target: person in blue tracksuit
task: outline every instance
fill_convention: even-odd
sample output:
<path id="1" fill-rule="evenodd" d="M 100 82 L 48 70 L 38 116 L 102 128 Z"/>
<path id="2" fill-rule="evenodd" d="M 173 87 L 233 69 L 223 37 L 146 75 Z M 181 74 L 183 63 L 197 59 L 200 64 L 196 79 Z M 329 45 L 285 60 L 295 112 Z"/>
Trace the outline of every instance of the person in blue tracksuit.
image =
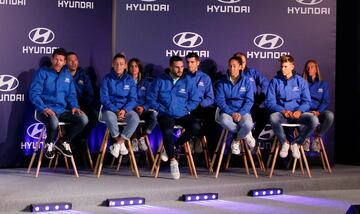
<path id="1" fill-rule="evenodd" d="M 74 80 L 77 96 L 78 103 L 81 109 L 85 112 L 88 117 L 89 121 L 83 131 L 77 136 L 78 144 L 81 148 L 86 144 L 90 134 L 92 130 L 96 125 L 98 119 L 98 115 L 97 110 L 94 106 L 94 92 L 92 84 L 89 76 L 86 71 L 79 66 L 79 62 L 77 54 L 74 52 L 68 52 L 66 59 L 67 63 L 67 67 L 72 76 Z"/>
<path id="2" fill-rule="evenodd" d="M 76 92 L 75 83 L 70 73 L 65 66 L 66 62 L 66 52 L 62 47 L 54 50 L 51 59 L 52 67 L 43 67 L 38 70 L 33 77 L 30 87 L 29 94 L 29 98 L 36 108 L 37 114 L 37 119 L 45 124 L 47 133 L 47 137 L 45 140 L 45 156 L 50 159 L 54 158 L 55 154 L 55 149 L 59 150 L 62 154 L 68 157 L 72 157 L 72 152 L 69 144 L 76 135 L 81 132 L 88 122 L 88 118 L 84 112 L 80 110 L 77 100 L 77 96 Z M 65 126 L 65 133 L 61 138 L 57 140 L 57 133 L 59 120 L 60 121 L 70 124 Z"/>
<path id="3" fill-rule="evenodd" d="M 156 110 L 158 113 L 157 120 L 162 133 L 165 150 L 162 154 L 161 157 L 163 161 L 167 161 L 168 157 L 170 160 L 170 164 L 171 174 L 173 179 L 180 179 L 180 174 L 178 164 L 175 158 L 175 151 L 174 146 L 180 146 L 191 139 L 192 137 L 197 136 L 200 130 L 200 125 L 196 118 L 189 113 L 194 110 L 198 105 L 200 101 L 197 88 L 195 84 L 184 72 L 183 58 L 176 56 L 172 56 L 169 61 L 169 69 L 166 69 L 164 73 L 158 76 L 151 85 L 147 97 L 149 108 Z M 173 141 L 173 127 L 176 125 L 180 125 L 185 128 L 185 132 L 181 136 L 175 144 Z"/>
<path id="4" fill-rule="evenodd" d="M 196 52 L 189 52 L 186 57 L 186 61 L 188 66 L 186 74 L 194 81 L 198 89 L 200 102 L 196 109 L 191 112 L 193 116 L 200 120 L 201 127 L 201 131 L 197 137 L 190 142 L 196 153 L 202 153 L 202 147 L 201 143 L 199 139 L 205 135 L 206 130 L 210 130 L 209 126 L 214 119 L 208 115 L 213 115 L 213 108 L 211 108 L 214 101 L 214 95 L 211 78 L 205 73 L 199 69 L 200 63 L 200 59 Z"/>
<path id="5" fill-rule="evenodd" d="M 289 148 L 291 149 L 293 158 L 299 159 L 300 157 L 299 145 L 303 144 L 306 138 L 313 132 L 317 125 L 317 121 L 313 114 L 308 112 L 310 108 L 311 100 L 308 84 L 305 80 L 294 71 L 294 58 L 289 55 L 284 55 L 280 57 L 281 71 L 278 71 L 277 75 L 271 80 L 267 91 L 265 103 L 266 106 L 271 113 L 270 120 L 271 125 L 274 132 L 282 146 L 280 153 L 280 157 L 284 158 L 287 157 Z M 288 142 L 284 129 L 281 124 L 285 123 L 298 123 L 302 125 L 299 131 L 298 137 L 291 142 Z"/>
<path id="6" fill-rule="evenodd" d="M 100 101 L 102 105 L 102 120 L 104 120 L 109 130 L 112 137 L 116 142 L 112 145 L 109 148 L 112 155 L 117 158 L 119 154 L 124 155 L 128 154 L 128 151 L 125 145 L 125 140 L 130 140 L 138 125 L 140 120 L 138 114 L 133 110 L 137 104 L 137 90 L 135 82 L 131 76 L 126 72 L 127 64 L 125 55 L 118 53 L 113 57 L 112 68 L 111 72 L 104 77 L 100 85 Z M 118 121 L 122 122 L 126 122 L 126 124 L 122 130 L 119 130 Z"/>
<path id="7" fill-rule="evenodd" d="M 308 82 L 310 91 L 311 101 L 310 112 L 318 118 L 319 122 L 318 131 L 316 134 L 320 136 L 320 137 L 326 133 L 333 123 L 334 119 L 334 113 L 328 110 L 328 106 L 330 102 L 329 87 L 328 83 L 322 80 L 321 79 L 320 71 L 318 64 L 316 60 L 311 59 L 306 62 L 303 73 L 303 78 Z M 312 144 L 312 150 L 318 152 L 320 151 L 320 146 L 318 141 L 314 140 Z M 304 150 L 309 152 L 309 145 L 310 141 L 306 140 L 304 144 Z"/>
<path id="8" fill-rule="evenodd" d="M 218 107 L 216 114 L 215 119 L 222 127 L 234 133 L 235 133 L 234 139 L 231 144 L 232 154 L 240 154 L 240 140 L 243 138 L 250 148 L 254 148 L 255 144 L 255 140 L 252 135 L 251 130 L 253 127 L 253 123 L 250 111 L 253 105 L 254 99 L 254 88 L 249 78 L 245 76 L 243 72 L 241 72 L 242 68 L 242 61 L 240 57 L 234 56 L 228 60 L 228 74 L 215 85 L 215 101 Z"/>
<path id="9" fill-rule="evenodd" d="M 255 138 L 258 138 L 261 132 L 268 122 L 269 114 L 263 103 L 265 99 L 266 92 L 269 84 L 269 80 L 259 71 L 253 68 L 249 68 L 247 65 L 247 61 L 246 54 L 241 52 L 238 52 L 233 55 L 236 56 L 241 57 L 242 61 L 242 73 L 247 77 L 248 77 L 253 84 L 254 90 L 254 104 L 251 110 L 251 114 L 253 119 L 255 123 L 255 126 L 252 133 Z"/>
<path id="10" fill-rule="evenodd" d="M 146 135 L 150 134 L 155 127 L 157 123 L 156 117 L 157 113 L 154 109 L 149 109 L 148 103 L 146 101 L 146 95 L 149 88 L 154 79 L 154 78 L 149 76 L 145 76 L 143 72 L 143 68 L 142 64 L 140 60 L 136 58 L 131 58 L 128 63 L 128 69 L 129 73 L 133 78 L 137 86 L 137 105 L 134 110 L 137 112 L 141 119 L 146 122 L 142 125 L 142 133 L 138 130 L 137 133 L 136 138 L 133 138 L 132 143 L 133 149 L 136 153 L 140 147 L 140 150 L 145 151 L 148 149 L 145 139 Z"/>

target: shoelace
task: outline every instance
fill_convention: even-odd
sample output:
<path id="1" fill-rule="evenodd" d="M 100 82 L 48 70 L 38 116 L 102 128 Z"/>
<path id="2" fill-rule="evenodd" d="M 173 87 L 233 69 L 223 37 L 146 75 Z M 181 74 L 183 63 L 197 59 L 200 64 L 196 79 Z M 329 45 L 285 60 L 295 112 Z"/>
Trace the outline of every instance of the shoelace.
<path id="1" fill-rule="evenodd" d="M 47 152 L 48 151 L 52 151 L 54 146 L 54 145 L 55 144 L 52 143 L 48 144 Z"/>

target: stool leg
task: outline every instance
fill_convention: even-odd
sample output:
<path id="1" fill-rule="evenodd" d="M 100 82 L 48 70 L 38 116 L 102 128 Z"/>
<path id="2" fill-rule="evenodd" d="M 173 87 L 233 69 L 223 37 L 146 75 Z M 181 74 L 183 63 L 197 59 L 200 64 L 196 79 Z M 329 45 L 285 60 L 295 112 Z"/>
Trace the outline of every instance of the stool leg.
<path id="1" fill-rule="evenodd" d="M 35 173 L 35 177 L 37 178 L 39 174 L 39 172 L 41 165 L 42 160 L 44 151 L 44 147 L 46 146 L 42 146 L 41 148 L 40 155 L 38 161 L 37 168 Z"/>
<path id="2" fill-rule="evenodd" d="M 163 148 L 163 142 L 161 141 L 160 145 L 155 156 L 155 157 L 152 168 L 150 172 L 151 177 L 152 176 L 154 171 L 156 168 L 158 159 L 160 158 L 160 155 Z"/>
<path id="3" fill-rule="evenodd" d="M 66 156 L 64 156 L 64 159 L 67 171 L 69 172 L 69 166 L 68 161 Z M 58 167 L 57 166 L 57 161 L 56 164 L 55 163 L 54 168 Z"/>
<path id="4" fill-rule="evenodd" d="M 249 158 L 251 164 L 254 172 L 255 177 L 258 178 L 257 170 L 256 169 L 253 159 L 252 155 L 251 150 L 247 144 L 242 140 L 243 144 L 245 144 L 245 145 Z"/>
<path id="5" fill-rule="evenodd" d="M 319 139 L 318 143 L 319 141 L 320 143 L 321 148 L 320 152 L 323 153 L 324 158 L 327 166 L 327 168 L 330 174 L 331 174 L 331 169 L 328 159 L 327 155 L 323 142 L 322 138 L 320 136 L 318 137 Z"/>
<path id="6" fill-rule="evenodd" d="M 278 142 L 275 143 L 276 145 L 274 157 L 273 159 L 271 168 L 269 178 L 273 178 L 272 177 L 274 170 L 275 165 L 277 157 L 280 147 L 280 143 Z"/>
<path id="7" fill-rule="evenodd" d="M 74 159 L 74 158 L 72 155 L 70 159 L 71 159 L 71 160 L 72 165 L 74 172 L 75 175 L 78 179 L 79 177 L 77 169 Z M 66 160 L 66 157 L 65 158 Z"/>
<path id="8" fill-rule="evenodd" d="M 301 159 L 301 156 L 299 160 L 301 172 L 303 176 L 305 175 L 304 170 L 302 157 Z"/>
<path id="9" fill-rule="evenodd" d="M 86 144 L 86 151 L 89 161 L 90 167 L 93 171 L 94 168 L 92 159 L 89 147 L 87 143 Z"/>
<path id="10" fill-rule="evenodd" d="M 242 139 L 240 142 L 241 150 L 241 152 L 242 154 L 245 167 L 246 172 L 249 176 L 249 170 L 247 160 L 246 154 L 244 146 L 244 143 Z"/>
<path id="11" fill-rule="evenodd" d="M 211 162 L 208 149 L 206 136 L 203 136 L 201 140 L 203 150 L 205 162 L 207 169 L 210 170 L 210 162 Z"/>
<path id="12" fill-rule="evenodd" d="M 110 166 L 110 168 L 113 168 L 114 164 L 114 163 L 117 158 L 116 159 L 113 155 L 112 160 Z"/>
<path id="13" fill-rule="evenodd" d="M 297 161 L 297 159 L 294 159 L 292 171 L 293 176 L 294 175 L 296 167 Z M 289 160 L 289 162 L 290 162 L 290 161 Z M 301 161 L 300 160 L 300 162 L 301 162 Z"/>
<path id="14" fill-rule="evenodd" d="M 232 152 L 230 149 L 227 155 L 226 163 L 224 168 L 226 171 L 229 167 L 230 162 L 232 154 Z"/>
<path id="15" fill-rule="evenodd" d="M 222 145 L 220 154 L 217 167 L 216 171 L 215 178 L 218 178 L 218 176 L 222 160 L 226 144 L 227 137 L 229 132 L 228 131 L 227 129 L 225 132 L 225 136 L 222 141 Z"/>
<path id="16" fill-rule="evenodd" d="M 122 161 L 122 157 L 124 156 L 120 155 L 119 158 L 119 159 L 117 167 L 117 171 L 119 171 Z"/>
<path id="17" fill-rule="evenodd" d="M 97 173 L 97 178 L 99 178 L 101 173 L 102 168 L 105 155 L 107 147 L 109 134 L 109 129 L 107 128 L 104 136 L 101 148 L 101 152 L 98 157 L 97 166 L 98 164 Z"/>
<path id="18" fill-rule="evenodd" d="M 32 155 L 27 171 L 27 173 L 31 173 L 30 172 L 31 169 L 36 156 L 39 151 L 40 142 L 42 139 L 45 128 L 45 126 L 41 131 L 38 141 L 37 141 L 35 150 Z M 45 145 L 45 143 L 43 143 L 42 147 L 46 146 Z"/>
<path id="19" fill-rule="evenodd" d="M 272 156 L 274 153 L 277 143 L 277 138 L 275 137 L 273 144 L 272 142 L 271 150 L 269 154 L 269 156 L 267 162 L 266 168 L 267 170 L 270 166 L 270 164 L 272 157 Z"/>
<path id="20" fill-rule="evenodd" d="M 150 143 L 148 136 L 149 135 L 145 135 L 145 141 L 148 147 L 147 153 L 150 155 L 151 162 L 154 163 L 154 157 L 152 149 Z"/>
<path id="21" fill-rule="evenodd" d="M 313 177 L 311 175 L 311 174 L 308 164 L 304 150 L 302 144 L 300 147 L 301 154 L 306 168 L 309 178 Z"/>
<path id="22" fill-rule="evenodd" d="M 256 153 L 257 157 L 260 167 L 261 171 L 265 172 L 266 170 L 263 160 L 261 152 L 259 147 L 258 146 Z"/>
<path id="23" fill-rule="evenodd" d="M 155 162 L 156 164 L 156 169 L 155 178 L 159 177 L 158 176 L 161 163 L 161 158 L 159 157 L 157 162 Z M 161 144 L 160 150 L 161 148 L 160 152 L 163 148 L 164 149 L 163 143 L 161 143 Z"/>
<path id="24" fill-rule="evenodd" d="M 187 148 L 188 152 L 187 156 L 189 156 L 190 164 L 190 168 L 193 173 L 193 174 L 197 180 L 198 177 L 195 165 L 193 159 L 189 144 L 190 143 L 186 142 L 185 145 Z"/>
<path id="25" fill-rule="evenodd" d="M 212 159 L 211 158 L 211 162 L 209 172 L 213 172 L 213 166 L 215 162 L 216 157 L 218 152 L 223 138 L 226 131 L 224 128 L 221 133 L 221 135 L 218 141 L 218 143 Z"/>
<path id="26" fill-rule="evenodd" d="M 138 170 L 135 156 L 133 151 L 132 148 L 131 142 L 128 140 L 125 142 L 127 143 L 129 148 L 128 148 L 130 156 L 130 161 L 132 162 L 136 175 L 137 178 L 141 177 L 139 175 L 139 174 Z"/>
<path id="27" fill-rule="evenodd" d="M 194 174 L 193 169 L 192 167 L 189 153 L 192 153 L 190 147 L 188 147 L 189 143 L 187 142 L 185 142 L 184 146 L 185 154 L 187 161 L 188 166 L 190 171 L 190 175 L 193 176 Z M 178 158 L 179 160 L 179 157 Z"/>

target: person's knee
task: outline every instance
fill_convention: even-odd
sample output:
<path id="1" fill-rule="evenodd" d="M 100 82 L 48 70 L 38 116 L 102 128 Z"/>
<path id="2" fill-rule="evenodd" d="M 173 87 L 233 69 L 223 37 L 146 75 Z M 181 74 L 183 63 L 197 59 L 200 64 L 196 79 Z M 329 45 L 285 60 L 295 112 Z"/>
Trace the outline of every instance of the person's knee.
<path id="1" fill-rule="evenodd" d="M 270 114 L 269 118 L 269 122 L 273 125 L 274 124 L 278 124 L 280 121 L 280 115 L 278 115 L 282 113 L 276 112 L 271 114 Z"/>

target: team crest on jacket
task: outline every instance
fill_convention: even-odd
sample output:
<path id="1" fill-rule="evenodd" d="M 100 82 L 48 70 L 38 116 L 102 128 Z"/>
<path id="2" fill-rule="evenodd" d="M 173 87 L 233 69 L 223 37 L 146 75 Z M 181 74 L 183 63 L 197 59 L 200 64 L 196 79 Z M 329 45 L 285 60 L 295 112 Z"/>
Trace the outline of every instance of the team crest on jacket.
<path id="1" fill-rule="evenodd" d="M 246 88 L 244 87 L 240 87 L 240 92 L 246 92 Z"/>
<path id="2" fill-rule="evenodd" d="M 145 86 L 141 86 L 140 90 L 146 91 L 146 87 Z"/>
<path id="3" fill-rule="evenodd" d="M 70 78 L 66 77 L 64 81 L 66 83 L 70 83 Z"/>
<path id="4" fill-rule="evenodd" d="M 296 92 L 294 91 L 300 91 L 299 87 L 298 86 L 294 86 L 292 90 L 292 91 Z"/>
<path id="5" fill-rule="evenodd" d="M 186 93 L 186 89 L 185 88 L 181 88 L 179 91 L 179 93 L 181 93 L 185 94 Z"/>
<path id="6" fill-rule="evenodd" d="M 78 83 L 80 85 L 84 85 L 84 81 L 83 80 L 79 80 Z"/>
<path id="7" fill-rule="evenodd" d="M 201 80 L 198 84 L 198 86 L 204 87 L 204 82 L 202 81 Z"/>
<path id="8" fill-rule="evenodd" d="M 324 89 L 322 88 L 320 88 L 316 91 L 319 93 L 323 93 L 324 91 Z"/>
<path id="9" fill-rule="evenodd" d="M 128 85 L 124 85 L 124 90 L 129 90 L 130 88 L 130 86 Z"/>

